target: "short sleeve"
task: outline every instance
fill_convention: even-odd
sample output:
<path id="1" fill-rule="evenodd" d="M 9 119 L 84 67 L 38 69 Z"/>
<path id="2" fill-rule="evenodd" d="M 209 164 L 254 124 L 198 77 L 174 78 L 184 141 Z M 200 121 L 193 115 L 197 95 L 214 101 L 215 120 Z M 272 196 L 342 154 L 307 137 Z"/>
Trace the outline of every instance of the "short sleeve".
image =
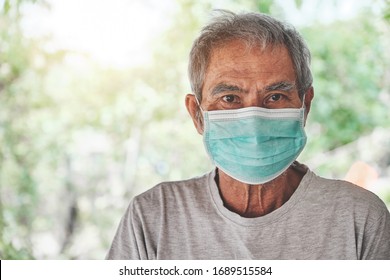
<path id="1" fill-rule="evenodd" d="M 135 231 L 136 225 L 134 219 L 134 214 L 133 209 L 134 201 L 132 201 L 129 206 L 125 214 L 122 218 L 119 225 L 116 233 L 110 248 L 106 256 L 106 259 L 115 260 L 126 260 L 130 259 L 132 260 L 136 260 L 140 259 L 140 256 L 135 235 Z"/>
<path id="2" fill-rule="evenodd" d="M 390 214 L 385 205 L 383 203 L 383 207 L 378 219 L 372 222 L 370 226 L 366 230 L 363 240 L 362 259 L 383 260 L 390 260 Z"/>

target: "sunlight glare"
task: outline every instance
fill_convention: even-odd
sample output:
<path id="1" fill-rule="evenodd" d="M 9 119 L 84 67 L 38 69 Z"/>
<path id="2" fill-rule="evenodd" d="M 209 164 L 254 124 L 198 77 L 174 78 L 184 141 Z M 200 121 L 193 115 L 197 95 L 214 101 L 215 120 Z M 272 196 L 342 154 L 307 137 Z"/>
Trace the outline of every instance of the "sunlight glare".
<path id="1" fill-rule="evenodd" d="M 129 67 L 146 63 L 150 58 L 152 47 L 156 34 L 160 34 L 170 23 L 168 15 L 173 9 L 173 1 L 159 1 L 155 0 L 141 1 L 111 0 L 85 0 L 81 1 L 75 0 L 49 0 L 50 9 L 46 12 L 33 10 L 26 12 L 27 18 L 25 28 L 29 34 L 35 35 L 52 34 L 51 48 L 64 49 L 87 54 L 101 64 L 116 67 Z"/>

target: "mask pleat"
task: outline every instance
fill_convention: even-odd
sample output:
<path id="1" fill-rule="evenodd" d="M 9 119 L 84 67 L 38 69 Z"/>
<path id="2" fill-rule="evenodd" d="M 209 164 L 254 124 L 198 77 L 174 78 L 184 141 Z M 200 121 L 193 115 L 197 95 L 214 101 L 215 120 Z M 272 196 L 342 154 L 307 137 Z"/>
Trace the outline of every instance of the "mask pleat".
<path id="1" fill-rule="evenodd" d="M 208 112 L 204 112 L 204 118 L 206 122 L 204 136 L 204 144 L 209 155 L 216 165 L 226 173 L 232 177 L 244 182 L 257 183 L 262 183 L 268 180 L 272 180 L 288 167 L 299 155 L 306 143 L 306 136 L 303 128 L 304 118 L 304 109 L 279 109 L 275 110 L 250 107 L 252 108 L 224 111 L 212 111 L 214 118 L 208 118 Z"/>

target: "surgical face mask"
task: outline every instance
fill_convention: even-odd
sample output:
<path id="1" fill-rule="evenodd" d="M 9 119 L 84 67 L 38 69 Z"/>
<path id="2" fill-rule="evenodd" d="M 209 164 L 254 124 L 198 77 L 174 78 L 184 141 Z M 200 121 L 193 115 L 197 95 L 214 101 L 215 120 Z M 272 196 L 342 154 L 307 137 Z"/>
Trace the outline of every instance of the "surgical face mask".
<path id="1" fill-rule="evenodd" d="M 225 173 L 238 181 L 250 184 L 261 184 L 272 180 L 282 174 L 297 158 L 305 146 L 307 138 L 304 129 L 304 108 L 268 109 L 257 107 L 248 107 L 239 109 L 229 110 L 203 111 L 204 127 L 203 139 L 206 150 L 209 156 L 215 165 Z"/>

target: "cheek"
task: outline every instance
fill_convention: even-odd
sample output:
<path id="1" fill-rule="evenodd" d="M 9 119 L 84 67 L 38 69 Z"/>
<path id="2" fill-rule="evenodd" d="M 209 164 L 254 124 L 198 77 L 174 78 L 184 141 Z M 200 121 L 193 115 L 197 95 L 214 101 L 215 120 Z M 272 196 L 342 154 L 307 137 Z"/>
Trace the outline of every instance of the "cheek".
<path id="1" fill-rule="evenodd" d="M 202 108 L 207 111 L 219 110 L 223 109 L 218 101 L 219 100 L 204 100 L 204 102 L 202 102 Z"/>

